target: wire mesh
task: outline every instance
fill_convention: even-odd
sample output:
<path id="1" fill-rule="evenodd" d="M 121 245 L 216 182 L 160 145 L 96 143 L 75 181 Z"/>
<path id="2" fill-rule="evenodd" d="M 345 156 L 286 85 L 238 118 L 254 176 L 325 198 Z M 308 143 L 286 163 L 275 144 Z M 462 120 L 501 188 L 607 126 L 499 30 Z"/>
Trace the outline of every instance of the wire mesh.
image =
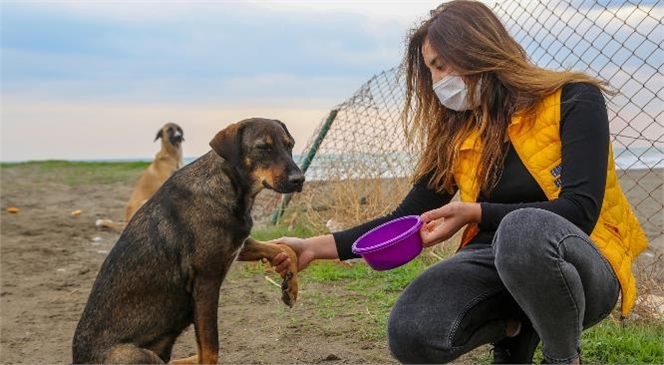
<path id="1" fill-rule="evenodd" d="M 613 146 L 620 182 L 650 241 L 664 247 L 663 221 L 664 217 L 664 55 L 664 5 L 663 1 L 581 1 L 551 0 L 529 1 L 506 0 L 495 3 L 492 7 L 510 32 L 524 48 L 534 63 L 545 68 L 579 70 L 606 80 L 619 94 L 608 99 L 608 107 Z M 331 125 L 326 125 L 326 136 L 314 152 L 309 150 L 323 126 L 323 121 L 308 142 L 304 151 L 316 153 L 306 173 L 307 182 L 303 193 L 294 195 L 283 219 L 291 223 L 303 220 L 314 226 L 334 230 L 351 226 L 394 209 L 410 188 L 409 177 L 415 164 L 415 157 L 407 148 L 400 120 L 400 114 L 404 99 L 404 86 L 399 77 L 399 68 L 395 67 L 374 76 L 347 100 L 335 108 L 337 114 Z M 262 193 L 261 201 L 253 211 L 259 219 L 267 217 L 278 205 L 280 197 L 272 193 Z"/>

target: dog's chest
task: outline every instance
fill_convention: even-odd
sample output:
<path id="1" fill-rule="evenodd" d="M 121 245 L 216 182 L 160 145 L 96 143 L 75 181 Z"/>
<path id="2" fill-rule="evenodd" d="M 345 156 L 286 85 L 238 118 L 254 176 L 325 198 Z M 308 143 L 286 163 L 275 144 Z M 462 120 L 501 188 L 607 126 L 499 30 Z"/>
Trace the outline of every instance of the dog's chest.
<path id="1" fill-rule="evenodd" d="M 234 231 L 237 235 L 246 239 L 249 235 L 253 226 L 253 219 L 249 211 L 243 207 L 239 207 L 233 210 L 233 219 L 235 224 Z M 241 240 L 244 242 L 244 239 Z"/>

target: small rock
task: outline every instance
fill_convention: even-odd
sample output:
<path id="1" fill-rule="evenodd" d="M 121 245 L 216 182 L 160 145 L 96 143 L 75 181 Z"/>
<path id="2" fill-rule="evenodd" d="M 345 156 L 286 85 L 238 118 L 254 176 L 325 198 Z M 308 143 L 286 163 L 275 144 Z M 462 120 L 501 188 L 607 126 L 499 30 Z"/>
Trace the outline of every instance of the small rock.
<path id="1" fill-rule="evenodd" d="M 335 361 L 340 360 L 342 359 L 333 354 L 329 354 L 322 360 L 327 361 Z"/>

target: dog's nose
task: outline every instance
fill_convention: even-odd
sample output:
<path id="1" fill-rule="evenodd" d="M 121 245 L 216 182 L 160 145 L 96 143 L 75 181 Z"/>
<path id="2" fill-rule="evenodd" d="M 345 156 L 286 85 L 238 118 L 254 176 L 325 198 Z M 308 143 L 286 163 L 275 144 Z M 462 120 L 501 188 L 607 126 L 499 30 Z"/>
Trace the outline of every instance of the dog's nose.
<path id="1" fill-rule="evenodd" d="M 304 174 L 300 173 L 298 174 L 290 175 L 289 178 L 289 183 L 291 183 L 293 185 L 301 185 L 304 183 L 305 179 L 305 178 Z"/>

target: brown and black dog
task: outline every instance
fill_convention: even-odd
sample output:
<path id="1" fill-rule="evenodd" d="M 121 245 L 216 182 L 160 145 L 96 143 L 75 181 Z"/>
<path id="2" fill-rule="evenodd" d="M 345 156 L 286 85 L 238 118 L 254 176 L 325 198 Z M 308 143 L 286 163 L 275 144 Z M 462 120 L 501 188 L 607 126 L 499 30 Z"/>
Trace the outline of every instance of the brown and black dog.
<path id="1" fill-rule="evenodd" d="M 138 209 L 151 197 L 172 174 L 183 166 L 182 142 L 184 141 L 184 134 L 182 128 L 178 125 L 174 123 L 166 123 L 157 133 L 154 142 L 161 138 L 161 148 L 151 163 L 139 178 L 126 205 L 125 212 L 124 222 L 118 222 L 108 219 L 97 219 L 96 226 L 102 228 L 109 228 L 115 231 L 122 231 Z"/>
<path id="2" fill-rule="evenodd" d="M 297 296 L 297 256 L 288 246 L 258 242 L 248 237 L 252 228 L 251 210 L 255 197 L 264 187 L 282 193 L 301 191 L 305 177 L 292 158 L 293 139 L 283 123 L 276 120 L 252 118 L 233 124 L 219 132 L 210 143 L 212 150 L 178 171 L 138 210 L 121 235 L 100 269 L 73 337 L 73 363 L 162 363 L 170 361 L 173 344 L 184 329 L 193 323 L 198 347 L 198 355 L 188 359 L 207 364 L 216 364 L 218 360 L 218 307 L 220 287 L 234 259 L 252 261 L 265 258 L 270 260 L 280 252 L 287 252 L 291 258 L 291 267 L 282 284 L 282 300 L 291 307 Z"/>

